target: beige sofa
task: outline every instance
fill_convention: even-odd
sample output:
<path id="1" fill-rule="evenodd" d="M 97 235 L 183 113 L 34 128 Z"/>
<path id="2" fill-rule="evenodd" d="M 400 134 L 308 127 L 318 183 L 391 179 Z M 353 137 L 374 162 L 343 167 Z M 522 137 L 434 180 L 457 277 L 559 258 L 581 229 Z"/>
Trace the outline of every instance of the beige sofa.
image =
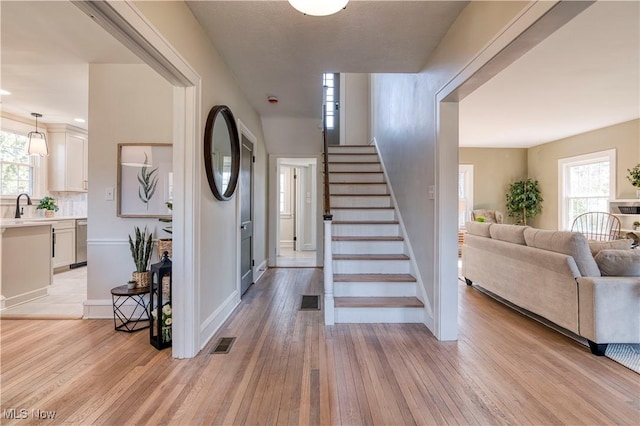
<path id="1" fill-rule="evenodd" d="M 542 317 L 588 340 L 592 352 L 597 355 L 603 355 L 608 343 L 640 343 L 640 250 L 629 250 L 631 243 L 628 239 L 607 243 L 589 243 L 583 235 L 578 233 L 542 230 L 514 225 L 469 222 L 462 251 L 462 272 L 469 285 L 476 284 L 510 302 Z"/>

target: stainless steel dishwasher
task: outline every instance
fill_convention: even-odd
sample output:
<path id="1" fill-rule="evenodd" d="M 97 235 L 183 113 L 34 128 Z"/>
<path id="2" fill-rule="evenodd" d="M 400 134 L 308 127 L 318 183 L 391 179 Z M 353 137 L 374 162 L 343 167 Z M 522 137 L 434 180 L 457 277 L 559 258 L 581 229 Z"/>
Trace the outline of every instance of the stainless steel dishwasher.
<path id="1" fill-rule="evenodd" d="M 71 268 L 75 268 L 87 265 L 87 220 L 85 219 L 83 220 L 76 220 L 76 254 L 75 263 L 69 266 Z"/>

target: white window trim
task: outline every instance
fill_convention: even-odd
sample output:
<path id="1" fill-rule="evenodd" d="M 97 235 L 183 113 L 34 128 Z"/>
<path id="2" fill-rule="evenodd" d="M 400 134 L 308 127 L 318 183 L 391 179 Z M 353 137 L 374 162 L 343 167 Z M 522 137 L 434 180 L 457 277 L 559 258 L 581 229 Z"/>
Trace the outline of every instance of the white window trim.
<path id="1" fill-rule="evenodd" d="M 469 206 L 468 209 L 469 214 L 473 210 L 474 202 L 474 164 L 459 164 L 459 173 L 463 171 L 465 172 L 465 187 L 466 191 L 469 195 L 467 198 Z M 465 229 L 465 224 L 463 224 L 458 228 Z M 471 220 L 469 216 L 466 220 Z"/>
<path id="2" fill-rule="evenodd" d="M 610 165 L 610 189 L 609 200 L 615 199 L 617 186 L 616 179 L 616 149 L 610 149 L 577 156 L 569 157 L 558 159 L 558 230 L 570 230 L 571 224 L 564 223 L 567 211 L 566 196 L 568 181 L 565 171 L 569 166 L 577 166 L 592 163 L 598 161 L 609 161 Z"/>
<path id="3" fill-rule="evenodd" d="M 33 168 L 33 194 L 31 197 L 33 201 L 39 200 L 46 194 L 47 176 L 47 163 L 46 158 L 37 156 L 31 157 Z M 13 133 L 24 136 L 27 136 L 29 132 L 35 130 L 35 122 L 32 124 L 15 120 L 5 117 L 1 117 L 1 130 L 7 132 Z M 0 195 L 0 205 L 13 205 L 16 199 L 16 195 Z M 49 136 L 45 127 L 39 124 L 38 129 L 44 132 L 48 140 Z"/>

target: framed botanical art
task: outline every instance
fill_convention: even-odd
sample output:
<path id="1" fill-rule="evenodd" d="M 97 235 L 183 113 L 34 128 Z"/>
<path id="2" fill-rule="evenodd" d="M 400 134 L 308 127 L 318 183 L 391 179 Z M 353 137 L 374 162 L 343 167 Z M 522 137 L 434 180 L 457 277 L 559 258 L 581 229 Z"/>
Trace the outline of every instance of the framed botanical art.
<path id="1" fill-rule="evenodd" d="M 172 200 L 173 181 L 172 168 L 172 145 L 156 143 L 122 143 L 118 145 L 117 176 L 117 217 L 164 218 L 170 217 L 171 212 L 166 203 Z"/>

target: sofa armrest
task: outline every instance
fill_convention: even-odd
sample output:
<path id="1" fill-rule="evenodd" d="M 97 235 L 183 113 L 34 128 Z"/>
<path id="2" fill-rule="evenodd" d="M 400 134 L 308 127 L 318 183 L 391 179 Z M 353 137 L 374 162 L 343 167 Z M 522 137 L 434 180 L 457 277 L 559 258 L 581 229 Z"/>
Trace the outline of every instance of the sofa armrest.
<path id="1" fill-rule="evenodd" d="M 615 343 L 640 343 L 640 277 L 577 277 L 579 308 L 579 327 L 580 335 L 598 344 Z"/>

